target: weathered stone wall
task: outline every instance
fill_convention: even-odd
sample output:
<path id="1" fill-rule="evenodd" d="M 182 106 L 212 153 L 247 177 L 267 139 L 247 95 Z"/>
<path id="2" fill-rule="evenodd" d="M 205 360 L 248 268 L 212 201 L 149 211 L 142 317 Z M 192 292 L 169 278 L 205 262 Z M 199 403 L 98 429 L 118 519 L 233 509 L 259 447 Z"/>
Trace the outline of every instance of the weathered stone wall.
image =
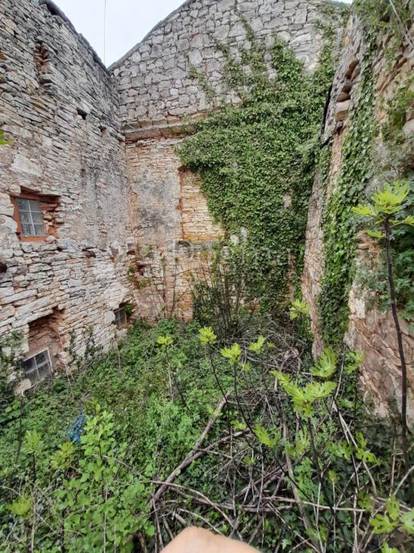
<path id="1" fill-rule="evenodd" d="M 318 308 L 318 301 L 324 269 L 323 228 L 323 209 L 335 190 L 342 167 L 343 144 L 352 121 L 366 46 L 363 39 L 361 24 L 357 18 L 352 18 L 346 30 L 341 59 L 334 82 L 325 128 L 324 140 L 326 145 L 331 140 L 332 154 L 327 182 L 323 183 L 320 174 L 316 178 L 309 211 L 303 287 L 304 296 L 311 308 L 312 328 L 315 339 L 314 346 L 315 355 L 320 354 L 323 344 Z M 384 415 L 388 412 L 390 405 L 396 403 L 400 408 L 401 386 L 401 370 L 396 335 L 391 313 L 382 311 L 377 307 L 373 293 L 359 284 L 360 280 L 356 278 L 349 295 L 350 320 L 345 340 L 351 349 L 362 352 L 364 356 L 361 378 L 363 386 L 379 414 Z M 414 55 L 412 44 L 405 44 L 397 54 L 392 64 L 383 51 L 387 46 L 387 36 L 379 45 L 373 66 L 374 72 L 375 117 L 379 129 L 386 117 L 386 106 L 400 85 L 404 83 L 414 70 Z M 398 161 L 395 157 L 388 163 L 390 154 L 379 133 L 376 139 L 375 149 L 376 165 L 375 178 L 370 182 L 366 191 L 367 196 L 387 178 L 392 179 L 398 175 Z M 378 246 L 361 233 L 356 264 L 362 270 L 376 270 L 379 253 Z M 407 162 L 414 168 L 414 113 L 410 113 L 404 129 L 406 141 L 401 150 L 412 160 Z M 407 361 L 412 368 L 414 362 L 414 335 L 408 324 L 402 321 Z M 410 418 L 414 423 L 414 372 L 409 368 L 410 389 Z"/>
<path id="2" fill-rule="evenodd" d="M 176 149 L 181 139 L 160 137 L 126 144 L 130 187 L 137 200 L 132 209 L 136 223 L 135 234 L 138 247 L 136 258 L 130 267 L 135 289 L 135 295 L 140 307 L 140 313 L 146 318 L 155 319 L 162 315 L 176 315 L 188 319 L 191 315 L 191 280 L 197 270 L 200 257 L 220 235 L 220 229 L 213 224 L 209 215 L 205 199 L 200 190 L 198 180 L 191 172 L 181 169 Z"/>
<path id="3" fill-rule="evenodd" d="M 25 352 L 34 353 L 49 338 L 57 367 L 68 365 L 71 336 L 75 336 L 74 348 L 82 352 L 89 340 L 87 329 L 91 328 L 95 344 L 107 347 L 117 334 L 114 322 L 114 309 L 131 300 L 145 318 L 174 314 L 187 318 L 191 315 L 191 285 L 193 277 L 203 272 L 211 244 L 222 232 L 212 221 L 196 177 L 181 167 L 176 148 L 185 137 L 183 130 L 189 117 L 201 117 L 220 103 L 236 100 L 221 89 L 223 57 L 216 52 L 215 41 L 231 44 L 234 53 L 247 40 L 241 17 L 246 18 L 258 36 L 270 41 L 275 33 L 286 40 L 311 71 L 315 66 L 323 43 L 319 23 L 329 17 L 324 10 L 332 4 L 325 0 L 188 1 L 152 31 L 147 38 L 112 68 L 112 78 L 89 46 L 51 0 L 2 0 L 0 6 L 0 127 L 6 131 L 10 143 L 0 149 L 0 269 L 0 337 L 14 330 L 23 332 Z M 44 205 L 48 232 L 46 239 L 32 240 L 22 237 L 16 218 L 15 196 L 34 192 Z M 203 91 L 191 75 L 192 67 L 206 75 L 215 91 L 215 99 L 209 105 Z"/>
<path id="4" fill-rule="evenodd" d="M 303 279 L 303 295 L 311 310 L 311 323 L 314 340 L 314 354 L 319 356 L 322 351 L 323 345 L 320 328 L 318 304 L 324 270 L 323 231 L 323 216 L 324 208 L 332 194 L 342 166 L 342 148 L 344 140 L 349 130 L 349 112 L 357 94 L 359 71 L 364 49 L 362 38 L 362 30 L 355 18 L 350 18 L 344 34 L 339 62 L 332 88 L 331 96 L 326 115 L 325 126 L 322 140 L 325 149 L 331 146 L 331 156 L 327 182 L 323 182 L 324 177 L 319 171 L 316 176 L 309 205 Z"/>
<path id="5" fill-rule="evenodd" d="M 0 337 L 14 330 L 23 332 L 28 352 L 29 324 L 48 315 L 55 326 L 54 331 L 60 342 L 57 365 L 64 365 L 68 357 L 64 350 L 68 347 L 70 334 L 74 332 L 76 350 L 85 348 L 87 328 L 91 327 L 96 344 L 107 347 L 116 335 L 113 310 L 132 296 L 127 272 L 129 251 L 134 251 L 133 233 L 129 220 L 129 202 L 123 137 L 120 133 L 117 93 L 109 74 L 88 44 L 50 2 L 35 2 L 31 0 L 0 0 L 0 126 L 7 134 L 9 145 L 0 148 L 0 258 L 4 265 L 0 278 Z M 54 198 L 57 205 L 54 215 L 54 230 L 45 241 L 21 241 L 18 236 L 11 196 L 20 194 L 24 189 Z"/>
<path id="6" fill-rule="evenodd" d="M 178 314 L 191 315 L 188 281 L 202 250 L 220 236 L 220 229 L 211 222 L 205 200 L 194 180 L 183 179 L 178 155 L 176 149 L 185 137 L 185 125 L 190 121 L 204 116 L 221 103 L 236 101 L 234 97 L 223 90 L 223 54 L 218 51 L 217 42 L 228 45 L 235 56 L 247 45 L 246 30 L 241 20 L 245 18 L 257 36 L 271 43 L 277 35 L 288 43 L 309 70 L 315 69 L 323 42 L 321 26 L 341 11 L 332 10 L 332 2 L 321 0 L 192 0 L 187 2 L 152 30 L 146 38 L 111 68 L 121 99 L 121 119 L 127 142 L 128 171 L 130 185 L 136 195 L 137 238 L 142 250 L 140 303 L 167 300 L 167 313 L 174 307 Z M 205 77 L 214 93 L 209 100 L 198 80 L 191 76 L 194 70 Z M 151 294 L 145 284 L 155 279 L 157 283 L 157 293 Z M 149 307 L 145 311 L 160 312 Z M 182 183 L 191 181 L 190 188 Z"/>
<path id="7" fill-rule="evenodd" d="M 331 6 L 331 2 L 322 0 L 189 0 L 153 29 L 145 39 L 110 68 L 117 80 L 121 99 L 121 112 L 123 125 L 130 131 L 141 128 L 176 124 L 185 116 L 194 116 L 210 110 L 211 106 L 204 92 L 191 75 L 193 68 L 202 72 L 215 92 L 216 100 L 232 101 L 232 97 L 225 94 L 222 85 L 224 55 L 217 51 L 216 42 L 231 46 L 234 52 L 246 44 L 246 32 L 240 18 L 245 18 L 258 37 L 262 37 L 271 42 L 275 34 L 286 41 L 310 71 L 315 67 L 322 44 L 322 33 L 318 23 L 327 19 L 326 9 Z"/>

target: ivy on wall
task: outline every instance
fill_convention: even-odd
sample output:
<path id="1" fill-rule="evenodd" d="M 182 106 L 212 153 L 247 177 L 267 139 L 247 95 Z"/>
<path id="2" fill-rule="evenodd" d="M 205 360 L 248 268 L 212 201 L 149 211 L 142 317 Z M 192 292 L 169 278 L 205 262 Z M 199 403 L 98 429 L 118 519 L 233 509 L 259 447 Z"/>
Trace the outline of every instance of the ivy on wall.
<path id="1" fill-rule="evenodd" d="M 381 160 L 375 158 L 375 138 L 379 130 L 374 111 L 374 87 L 373 64 L 374 53 L 380 49 L 388 60 L 394 62 L 403 42 L 409 40 L 406 33 L 413 16 L 413 4 L 405 0 L 356 0 L 354 7 L 362 21 L 367 45 L 359 89 L 348 133 L 344 140 L 341 171 L 333 194 L 325 207 L 323 220 L 325 267 L 319 303 L 321 325 L 324 340 L 329 345 L 338 346 L 342 341 L 348 325 L 349 309 L 348 304 L 350 288 L 355 276 L 356 235 L 357 229 L 351 209 L 362 200 L 374 176 L 378 177 L 391 169 L 385 166 L 384 151 Z M 386 122 L 382 129 L 382 139 L 392 159 L 393 169 L 401 156 L 405 139 L 401 131 L 406 121 L 407 110 L 414 100 L 409 82 L 399 89 L 389 105 Z M 400 230 L 401 241 L 398 236 L 394 243 L 397 284 L 399 305 L 409 319 L 414 311 L 410 297 L 413 289 L 411 264 L 412 252 L 407 246 L 407 233 L 412 234 L 411 229 Z M 377 284 L 370 288 L 383 291 L 377 297 L 386 297 L 386 279 L 377 271 Z M 407 176 L 406 166 L 397 168 L 399 176 Z M 383 40 L 386 32 L 387 40 Z"/>
<path id="2" fill-rule="evenodd" d="M 401 158 L 401 154 L 406 154 L 406 152 L 401 152 L 401 147 L 407 146 L 407 138 L 404 133 L 404 128 L 407 121 L 408 113 L 413 109 L 414 103 L 414 75 L 409 75 L 401 84 L 397 89 L 393 96 L 388 102 L 386 106 L 386 111 L 387 117 L 385 122 L 382 127 L 382 134 L 384 142 L 386 143 L 393 156 L 394 161 L 401 161 L 401 166 L 403 170 L 409 163 L 408 159 Z"/>
<path id="3" fill-rule="evenodd" d="M 333 194 L 329 199 L 325 208 L 323 218 L 325 267 L 319 303 L 322 331 L 326 344 L 337 345 L 341 342 L 347 327 L 349 311 L 348 306 L 348 297 L 355 270 L 354 261 L 356 249 L 355 238 L 355 225 L 352 210 L 360 201 L 373 173 L 373 140 L 375 133 L 373 77 L 370 57 L 365 62 L 360 83 L 359 94 L 350 127 L 343 146 L 341 172 Z"/>
<path id="4" fill-rule="evenodd" d="M 242 227 L 247 230 L 250 268 L 249 290 L 252 297 L 260 298 L 264 307 L 273 309 L 285 301 L 289 280 L 301 273 L 308 204 L 315 172 L 318 137 L 327 93 L 333 77 L 332 47 L 328 42 L 322 53 L 318 70 L 313 74 L 306 73 L 303 65 L 285 43 L 277 39 L 271 48 L 266 48 L 245 25 L 250 46 L 239 52 L 238 62 L 228 48 L 220 45 L 225 61 L 225 83 L 228 89 L 240 97 L 239 105 L 223 107 L 198 125 L 196 133 L 185 142 L 179 151 L 184 165 L 201 175 L 203 191 L 207 197 L 210 212 L 229 234 L 238 233 Z"/>
<path id="5" fill-rule="evenodd" d="M 354 5 L 355 11 L 365 25 L 367 31 L 371 38 L 383 37 L 386 33 L 388 36 L 388 43 L 386 44 L 384 54 L 392 61 L 403 40 L 408 40 L 413 46 L 414 44 L 410 31 L 414 14 L 414 4 L 413 0 L 355 0 Z"/>

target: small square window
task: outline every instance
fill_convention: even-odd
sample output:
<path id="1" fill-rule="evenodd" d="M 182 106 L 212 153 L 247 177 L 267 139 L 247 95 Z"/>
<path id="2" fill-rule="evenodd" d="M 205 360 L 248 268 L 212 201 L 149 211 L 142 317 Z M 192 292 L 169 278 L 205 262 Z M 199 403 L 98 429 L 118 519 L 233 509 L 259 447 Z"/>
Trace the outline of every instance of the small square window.
<path id="1" fill-rule="evenodd" d="M 17 224 L 16 233 L 21 241 L 32 242 L 38 242 L 45 241 L 49 235 L 57 237 L 57 232 L 56 211 L 59 206 L 59 198 L 55 196 L 41 194 L 23 188 L 20 196 L 12 196 L 14 207 L 14 218 Z"/>
<path id="2" fill-rule="evenodd" d="M 46 235 L 46 232 L 43 214 L 40 201 L 23 198 L 18 198 L 16 203 L 20 222 L 22 236 L 29 237 L 29 236 L 36 237 L 41 237 Z"/>
<path id="3" fill-rule="evenodd" d="M 120 330 L 126 328 L 128 325 L 128 316 L 125 307 L 121 306 L 120 308 L 116 309 L 114 313 L 115 315 L 115 322 L 114 320 L 116 327 Z"/>
<path id="4" fill-rule="evenodd" d="M 25 376 L 30 380 L 32 384 L 40 382 L 48 377 L 52 372 L 52 366 L 50 354 L 48 350 L 45 350 L 23 361 L 23 368 Z"/>

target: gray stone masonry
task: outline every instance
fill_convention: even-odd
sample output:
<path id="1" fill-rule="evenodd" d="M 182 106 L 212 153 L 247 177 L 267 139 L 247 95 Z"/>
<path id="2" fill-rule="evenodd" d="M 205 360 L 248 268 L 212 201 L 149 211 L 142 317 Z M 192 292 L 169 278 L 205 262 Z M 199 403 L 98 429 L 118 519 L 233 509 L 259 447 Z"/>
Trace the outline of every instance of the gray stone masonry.
<path id="1" fill-rule="evenodd" d="M 275 35 L 287 42 L 309 70 L 315 69 L 322 46 L 322 33 L 319 23 L 329 20 L 328 10 L 333 4 L 327 0 L 190 0 L 185 3 L 151 31 L 144 40 L 110 68 L 116 80 L 121 100 L 121 112 L 122 122 L 126 131 L 166 124 L 174 125 L 185 116 L 193 116 L 210 110 L 212 106 L 196 81 L 191 76 L 191 69 L 195 68 L 204 74 L 220 100 L 232 101 L 232 97 L 225 94 L 222 88 L 223 64 L 223 55 L 217 51 L 217 42 L 231 46 L 235 54 L 240 46 L 246 46 L 246 33 L 241 18 L 247 21 L 257 36 L 271 43 Z"/>
<path id="2" fill-rule="evenodd" d="M 204 250 L 222 232 L 212 222 L 195 176 L 181 170 L 176 147 L 184 137 L 167 135 L 159 130 L 181 124 L 189 116 L 203 116 L 219 102 L 235 101 L 221 90 L 222 58 L 217 52 L 215 42 L 229 43 L 234 52 L 247 41 L 241 18 L 245 18 L 258 36 L 272 42 L 274 34 L 286 40 L 309 70 L 315 69 L 323 42 L 319 24 L 330 17 L 325 10 L 333 5 L 327 0 L 189 0 L 156 27 L 146 38 L 108 71 L 86 41 L 51 0 L 0 0 L 0 128 L 5 131 L 10 143 L 0 148 L 0 339 L 17 330 L 22 333 L 24 351 L 29 354 L 49 340 L 56 370 L 73 366 L 68 350 L 72 346 L 77 355 L 84 352 L 91 334 L 96 345 L 108 348 L 119 335 L 114 322 L 114 311 L 123 303 L 131 302 L 137 315 L 150 316 L 174 311 L 185 317 L 191 316 L 190 282 Z M 47 236 L 37 240 L 22 236 L 15 197 L 34 194 L 43 207 Z M 190 75 L 192 67 L 206 74 L 218 98 L 210 106 L 203 92 Z"/>
<path id="3" fill-rule="evenodd" d="M 75 336 L 74 346 L 82 353 L 86 342 L 85 334 L 90 326 L 96 344 L 107 347 L 117 335 L 114 319 L 114 309 L 131 297 L 127 273 L 132 231 L 129 225 L 128 188 L 124 151 L 124 139 L 120 131 L 117 94 L 108 72 L 85 40 L 76 33 L 72 25 L 53 10 L 53 5 L 38 4 L 29 0 L 0 0 L 0 126 L 6 133 L 10 144 L 0 147 L 0 258 L 2 269 L 0 276 L 0 338 L 14 330 L 22 333 L 25 351 L 31 350 L 28 343 L 29 327 L 42 317 L 52 317 L 60 343 L 60 352 L 57 367 L 65 366 L 71 333 Z M 25 190 L 53 197 L 58 204 L 54 214 L 54 232 L 42 241 L 22 241 L 18 238 L 12 198 Z"/>

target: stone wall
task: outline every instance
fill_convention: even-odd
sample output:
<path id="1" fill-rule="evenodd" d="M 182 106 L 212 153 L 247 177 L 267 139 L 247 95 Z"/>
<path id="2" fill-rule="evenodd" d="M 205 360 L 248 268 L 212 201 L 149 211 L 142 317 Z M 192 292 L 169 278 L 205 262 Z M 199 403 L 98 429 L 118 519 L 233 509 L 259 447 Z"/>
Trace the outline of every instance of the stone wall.
<path id="1" fill-rule="evenodd" d="M 0 128 L 5 130 L 10 143 L 0 149 L 0 306 L 0 337 L 15 331 L 22 332 L 24 352 L 34 354 L 49 339 L 56 369 L 70 366 L 70 348 L 80 355 L 91 341 L 99 346 L 108 347 L 119 334 L 114 323 L 114 311 L 121 305 L 132 301 L 137 314 L 152 319 L 162 315 L 191 316 L 191 283 L 205 272 L 211 245 L 222 233 L 212 221 L 196 177 L 181 167 L 176 148 L 186 136 L 188 119 L 203 117 L 222 102 L 237 101 L 221 88 L 223 57 L 217 52 L 216 41 L 230 43 L 233 54 L 246 43 L 246 32 L 240 18 L 246 18 L 257 35 L 271 41 L 275 33 L 286 40 L 311 71 L 316 65 L 323 41 L 319 23 L 331 17 L 325 10 L 333 7 L 328 0 L 192 0 L 183 4 L 108 72 L 90 47 L 51 0 L 0 1 Z M 43 212 L 46 236 L 34 240 L 23 235 L 17 200 L 22 196 L 37 202 Z M 194 69 L 206 75 L 216 93 L 209 105 L 203 91 L 191 75 Z"/>
<path id="2" fill-rule="evenodd" d="M 2 270 L 0 277 L 0 337 L 16 330 L 23 333 L 25 351 L 33 350 L 29 340 L 29 328 L 36 328 L 35 321 L 49 317 L 59 344 L 55 359 L 57 368 L 66 364 L 71 333 L 75 336 L 74 348 L 81 352 L 85 348 L 87 329 L 91 327 L 96 345 L 108 347 L 117 334 L 113 310 L 133 296 L 127 273 L 128 262 L 134 255 L 133 231 L 129 221 L 129 203 L 124 139 L 120 131 L 117 94 L 108 72 L 88 44 L 74 29 L 51 2 L 26 0 L 1 0 L 0 8 L 0 126 L 6 133 L 10 144 L 0 147 L 0 255 Z M 34 241 L 18 235 L 13 198 L 24 192 L 38 193 L 44 202 L 52 197 L 54 204 L 47 237 Z"/>
<path id="3" fill-rule="evenodd" d="M 5 129 L 9 144 L 0 148 L 0 339 L 13 331 L 22 332 L 24 352 L 31 355 L 48 346 L 56 369 L 71 366 L 70 349 L 79 356 L 91 342 L 106 349 L 120 335 L 114 323 L 114 310 L 131 301 L 139 315 L 151 319 L 174 314 L 188 319 L 191 315 L 191 283 L 207 270 L 210 247 L 222 232 L 211 220 L 197 177 L 181 167 L 177 148 L 186 135 L 188 122 L 201 117 L 222 103 L 238 101 L 222 89 L 223 56 L 217 52 L 216 41 L 229 44 L 233 53 L 246 44 L 246 33 L 240 18 L 245 17 L 257 35 L 271 41 L 274 33 L 286 40 L 310 71 L 315 68 L 322 45 L 321 22 L 326 22 L 331 2 L 320 0 L 190 0 L 161 23 L 108 72 L 90 47 L 51 0 L 0 0 L 0 128 Z M 348 24 L 325 124 L 324 142 L 333 146 L 327 183 L 317 176 L 310 204 L 303 287 L 304 297 L 310 303 L 316 355 L 323 349 L 318 312 L 318 299 L 324 268 L 323 237 L 323 206 L 334 191 L 342 166 L 342 148 L 352 118 L 365 48 L 359 22 L 353 17 Z M 379 413 L 385 413 L 390 400 L 399 400 L 401 375 L 391 315 L 373 307 L 371 294 L 354 283 L 349 296 L 350 322 L 346 340 L 349 346 L 366 354 L 361 378 Z M 404 45 L 391 68 L 381 45 L 374 65 L 377 122 L 384 120 L 384 102 L 414 70 L 412 46 Z M 24 236 L 18 222 L 17 197 L 37 198 L 42 208 L 47 231 L 44 238 L 33 240 Z M 360 266 L 374 264 L 379 254 L 371 241 L 360 241 L 357 261 Z M 404 129 L 412 169 L 414 160 L 412 111 Z M 210 101 L 191 74 L 195 71 L 205 75 L 215 94 Z M 407 324 L 403 326 L 409 364 L 414 362 L 414 338 Z M 379 139 L 376 147 L 382 156 L 388 155 Z"/>
<path id="4" fill-rule="evenodd" d="M 231 46 L 234 53 L 246 44 L 246 32 L 241 20 L 245 18 L 257 36 L 271 42 L 275 34 L 287 42 L 309 70 L 315 68 L 322 45 L 322 33 L 318 23 L 329 18 L 325 10 L 333 4 L 325 0 L 189 0 L 152 30 L 145 39 L 110 68 L 117 81 L 121 99 L 122 122 L 129 132 L 148 127 L 172 125 L 179 123 L 183 116 L 196 116 L 209 110 L 213 107 L 192 75 L 194 69 L 202 72 L 215 92 L 216 101 L 233 101 L 232 97 L 224 93 L 222 85 L 224 55 L 217 51 L 216 42 Z"/>
<path id="5" fill-rule="evenodd" d="M 189 295 L 188 282 L 200 256 L 200 250 L 208 250 L 208 245 L 220 236 L 220 230 L 209 218 L 205 200 L 195 180 L 184 178 L 176 148 L 185 137 L 187 124 L 202 117 L 222 103 L 237 101 L 232 95 L 223 91 L 223 54 L 218 51 L 217 42 L 228 45 L 234 55 L 238 55 L 241 47 L 247 47 L 246 30 L 241 19 L 246 19 L 258 37 L 270 44 L 276 35 L 287 41 L 309 71 L 316 67 L 323 42 L 321 26 L 342 13 L 327 0 L 192 0 L 186 2 L 152 30 L 146 38 L 111 68 L 120 95 L 122 124 L 126 136 L 129 183 L 136 196 L 136 209 L 135 213 L 137 240 L 141 247 L 141 257 L 137 273 L 140 278 L 138 297 L 140 303 L 161 302 L 156 309 L 148 305 L 144 312 L 158 313 L 165 299 L 167 314 L 174 308 L 177 314 L 187 316 L 191 315 L 191 299 Z M 208 99 L 198 80 L 192 77 L 194 71 L 206 77 L 213 92 L 212 98 Z M 157 282 L 155 293 L 150 293 L 146 284 Z M 342 28 L 339 22 L 335 27 L 340 32 Z"/>
<path id="6" fill-rule="evenodd" d="M 212 223 L 207 207 L 206 200 L 200 191 L 198 178 L 190 172 L 182 169 L 176 150 L 181 139 L 160 137 L 128 143 L 127 148 L 128 173 L 131 190 L 137 200 L 132 208 L 136 225 L 134 230 L 138 247 L 136 258 L 130 267 L 135 289 L 135 297 L 140 306 L 140 313 L 146 318 L 153 319 L 174 314 L 185 319 L 190 318 L 192 313 L 191 284 L 198 270 L 202 254 L 210 249 L 211 245 L 221 234 L 221 230 Z"/>
<path id="7" fill-rule="evenodd" d="M 324 143 L 332 145 L 332 155 L 327 182 L 323 183 L 320 174 L 316 177 L 309 212 L 303 286 L 304 297 L 311 307 L 312 329 L 315 337 L 314 348 L 315 356 L 321 353 L 323 346 L 318 309 L 318 301 L 324 269 L 323 232 L 323 207 L 335 191 L 342 168 L 343 142 L 349 130 L 354 112 L 365 51 L 367 46 L 364 42 L 360 20 L 354 17 L 350 20 L 345 36 L 340 63 L 335 78 L 325 126 Z M 401 370 L 394 324 L 390 312 L 383 312 L 376 306 L 375 295 L 360 284 L 357 277 L 351 288 L 349 296 L 350 319 L 345 341 L 352 350 L 363 352 L 364 358 L 361 377 L 367 397 L 374 403 L 376 411 L 384 416 L 395 402 L 400 410 L 401 384 Z M 385 120 L 387 103 L 394 95 L 397 89 L 413 75 L 414 65 L 414 54 L 412 44 L 405 43 L 390 62 L 390 56 L 384 55 L 389 39 L 386 35 L 378 46 L 373 66 L 374 74 L 375 117 L 379 129 Z M 410 112 L 404 129 L 405 143 L 401 145 L 397 156 L 389 151 L 378 132 L 375 147 L 375 177 L 370 182 L 366 190 L 367 196 L 387 178 L 391 180 L 399 175 L 398 163 L 403 163 L 405 169 L 414 167 L 414 113 Z M 378 265 L 379 252 L 376 244 L 361 233 L 358 244 L 357 267 L 363 270 L 375 270 Z M 402 322 L 406 354 L 409 367 L 410 391 L 410 420 L 414 423 L 414 334 L 409 324 Z"/>

